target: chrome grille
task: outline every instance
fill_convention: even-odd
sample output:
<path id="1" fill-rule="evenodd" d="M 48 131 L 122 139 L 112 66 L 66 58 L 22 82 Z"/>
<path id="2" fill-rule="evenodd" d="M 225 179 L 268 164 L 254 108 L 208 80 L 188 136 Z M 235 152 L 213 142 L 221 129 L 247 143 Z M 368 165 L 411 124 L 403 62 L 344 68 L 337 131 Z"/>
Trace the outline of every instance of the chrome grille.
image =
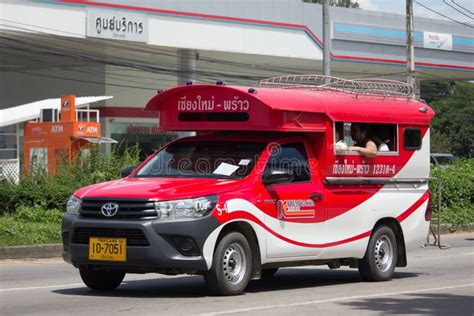
<path id="1" fill-rule="evenodd" d="M 109 219 L 152 219 L 157 218 L 157 213 L 154 207 L 154 203 L 148 200 L 142 199 L 128 199 L 106 198 L 84 198 L 81 203 L 81 207 L 79 213 L 82 218 Z M 112 217 L 105 217 L 101 212 L 101 207 L 108 202 L 116 202 L 119 206 L 118 213 Z"/>

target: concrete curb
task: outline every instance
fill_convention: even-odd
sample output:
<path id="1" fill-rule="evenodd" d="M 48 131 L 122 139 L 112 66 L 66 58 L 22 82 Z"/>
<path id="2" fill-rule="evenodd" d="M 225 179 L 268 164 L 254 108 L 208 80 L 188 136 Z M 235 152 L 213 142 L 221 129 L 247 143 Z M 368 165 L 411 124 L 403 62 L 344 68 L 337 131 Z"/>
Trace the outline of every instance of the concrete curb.
<path id="1" fill-rule="evenodd" d="M 45 245 L 17 246 L 0 247 L 0 260 L 11 259 L 25 259 L 32 258 L 36 259 L 45 258 L 52 258 L 61 257 L 63 249 L 63 244 L 47 244 Z"/>
<path id="2" fill-rule="evenodd" d="M 472 224 L 467 228 L 469 229 L 461 229 L 453 232 L 451 229 L 451 225 L 445 224 L 441 224 L 440 227 L 440 234 L 450 234 L 455 233 L 470 232 L 474 232 L 474 223 L 470 223 Z M 436 235 L 438 230 L 436 222 L 432 222 L 431 225 L 432 228 L 435 233 Z"/>

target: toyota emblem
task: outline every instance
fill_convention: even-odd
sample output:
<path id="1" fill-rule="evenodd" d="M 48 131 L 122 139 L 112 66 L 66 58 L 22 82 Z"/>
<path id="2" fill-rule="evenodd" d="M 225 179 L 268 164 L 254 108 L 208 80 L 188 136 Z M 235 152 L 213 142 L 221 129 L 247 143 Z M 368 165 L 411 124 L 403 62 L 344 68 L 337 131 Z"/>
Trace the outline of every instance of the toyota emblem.
<path id="1" fill-rule="evenodd" d="M 112 217 L 116 215 L 119 209 L 119 205 L 117 203 L 113 202 L 108 202 L 101 207 L 101 213 L 106 217 Z"/>

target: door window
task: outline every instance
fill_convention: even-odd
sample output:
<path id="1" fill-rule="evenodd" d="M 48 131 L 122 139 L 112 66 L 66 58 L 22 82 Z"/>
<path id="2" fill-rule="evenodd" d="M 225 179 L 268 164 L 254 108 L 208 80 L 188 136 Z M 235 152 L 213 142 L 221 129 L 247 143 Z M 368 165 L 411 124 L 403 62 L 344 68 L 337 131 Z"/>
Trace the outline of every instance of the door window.
<path id="1" fill-rule="evenodd" d="M 308 157 L 305 146 L 302 142 L 297 142 L 295 143 L 291 143 L 280 145 L 273 148 L 271 156 L 269 158 L 264 172 L 270 169 L 286 169 L 292 171 L 294 176 L 292 183 L 307 182 L 311 180 L 309 165 L 308 161 Z"/>

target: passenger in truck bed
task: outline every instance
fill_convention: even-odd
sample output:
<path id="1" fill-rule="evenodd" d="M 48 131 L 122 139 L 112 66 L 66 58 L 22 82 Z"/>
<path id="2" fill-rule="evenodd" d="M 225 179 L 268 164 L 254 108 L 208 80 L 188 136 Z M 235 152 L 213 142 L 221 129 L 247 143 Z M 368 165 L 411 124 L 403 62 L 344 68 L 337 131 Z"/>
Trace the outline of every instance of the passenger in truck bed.
<path id="1" fill-rule="evenodd" d="M 376 156 L 377 152 L 377 146 L 373 140 L 369 139 L 368 135 L 369 125 L 361 123 L 351 123 L 351 137 L 355 142 L 354 146 L 347 147 L 349 151 L 356 151 L 365 156 L 371 158 Z"/>
<path id="2" fill-rule="evenodd" d="M 389 146 L 390 142 L 391 143 L 390 139 L 386 136 L 386 132 L 383 128 L 372 126 L 370 129 L 368 137 L 373 140 L 376 145 L 379 152 L 386 152 L 390 151 Z"/>
<path id="3" fill-rule="evenodd" d="M 336 142 L 334 146 L 337 154 L 340 154 L 345 152 L 346 151 L 348 146 L 347 145 L 344 141 L 343 123 L 336 123 Z"/>

